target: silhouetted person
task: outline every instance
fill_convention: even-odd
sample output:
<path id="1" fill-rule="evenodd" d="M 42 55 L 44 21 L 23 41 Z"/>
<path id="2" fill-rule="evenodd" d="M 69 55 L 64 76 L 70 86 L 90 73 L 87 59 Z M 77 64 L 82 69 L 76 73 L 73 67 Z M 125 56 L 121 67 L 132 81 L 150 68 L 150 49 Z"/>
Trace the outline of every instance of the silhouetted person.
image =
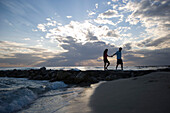
<path id="1" fill-rule="evenodd" d="M 103 54 L 104 66 L 104 70 L 107 70 L 107 68 L 110 64 L 110 63 L 107 58 L 108 56 L 107 51 L 108 53 L 108 49 L 105 49 Z"/>
<path id="2" fill-rule="evenodd" d="M 120 63 L 121 65 L 121 70 L 123 70 L 123 62 L 121 56 L 121 52 L 122 48 L 120 47 L 118 51 L 111 56 L 114 57 L 112 56 L 117 55 L 117 60 L 116 71 L 118 66 Z"/>

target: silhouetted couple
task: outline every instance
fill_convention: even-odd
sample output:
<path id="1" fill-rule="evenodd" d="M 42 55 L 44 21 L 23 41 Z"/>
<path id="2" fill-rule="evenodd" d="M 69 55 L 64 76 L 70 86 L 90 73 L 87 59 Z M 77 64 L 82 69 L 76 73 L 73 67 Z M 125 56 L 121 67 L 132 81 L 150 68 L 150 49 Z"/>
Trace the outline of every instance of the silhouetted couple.
<path id="1" fill-rule="evenodd" d="M 104 70 L 108 70 L 107 69 L 110 64 L 110 63 L 107 58 L 108 57 L 114 57 L 112 56 L 117 55 L 117 60 L 116 71 L 117 69 L 119 64 L 121 64 L 121 70 L 123 70 L 123 62 L 121 56 L 122 56 L 121 53 L 122 48 L 120 47 L 118 51 L 112 55 L 110 56 L 107 54 L 108 50 L 109 49 L 105 49 L 104 53 L 103 54 L 104 66 Z"/>

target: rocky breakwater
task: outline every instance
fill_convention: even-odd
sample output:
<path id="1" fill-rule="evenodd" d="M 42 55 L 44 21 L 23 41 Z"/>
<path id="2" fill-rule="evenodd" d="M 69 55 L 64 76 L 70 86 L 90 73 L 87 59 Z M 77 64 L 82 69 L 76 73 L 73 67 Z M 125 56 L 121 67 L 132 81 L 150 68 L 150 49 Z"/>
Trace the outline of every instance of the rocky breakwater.
<path id="1" fill-rule="evenodd" d="M 97 70 L 90 70 L 86 71 L 70 70 L 65 71 L 63 70 L 48 70 L 44 67 L 43 67 L 39 69 L 21 70 L 19 70 L 13 69 L 15 70 L 10 70 L 0 71 L 0 77 L 10 77 L 23 78 L 27 78 L 33 80 L 48 80 L 51 82 L 58 81 L 62 81 L 67 84 L 74 84 L 80 86 L 90 86 L 90 84 L 96 83 L 100 81 L 109 81 L 121 78 L 126 78 L 140 76 L 147 74 L 151 72 L 157 71 L 159 70 L 154 70 L 128 71 L 117 71 L 111 70 L 107 71 Z M 160 69 L 159 71 L 161 71 Z"/>

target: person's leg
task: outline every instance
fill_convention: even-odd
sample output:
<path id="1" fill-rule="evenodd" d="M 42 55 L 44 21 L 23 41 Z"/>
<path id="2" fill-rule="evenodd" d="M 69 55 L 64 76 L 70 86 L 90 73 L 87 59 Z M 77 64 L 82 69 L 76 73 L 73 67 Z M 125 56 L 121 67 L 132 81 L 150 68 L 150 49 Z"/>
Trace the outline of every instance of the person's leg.
<path id="1" fill-rule="evenodd" d="M 121 70 L 123 70 L 123 63 L 122 59 L 120 60 L 121 66 Z"/>
<path id="2" fill-rule="evenodd" d="M 121 65 L 121 70 L 123 70 L 123 62 Z"/>
<path id="3" fill-rule="evenodd" d="M 117 68 L 119 64 L 116 65 L 116 71 L 117 69 Z"/>
<path id="4" fill-rule="evenodd" d="M 106 70 L 106 62 L 104 62 L 104 70 Z"/>
<path id="5" fill-rule="evenodd" d="M 108 63 L 106 68 L 107 70 L 107 68 L 110 64 L 109 60 L 107 63 Z"/>

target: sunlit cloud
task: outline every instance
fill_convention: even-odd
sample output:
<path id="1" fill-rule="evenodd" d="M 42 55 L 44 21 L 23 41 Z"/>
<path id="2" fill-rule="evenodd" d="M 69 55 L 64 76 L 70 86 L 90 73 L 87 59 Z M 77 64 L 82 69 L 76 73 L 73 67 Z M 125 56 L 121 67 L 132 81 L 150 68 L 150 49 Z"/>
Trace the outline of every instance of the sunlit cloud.
<path id="1" fill-rule="evenodd" d="M 112 2 L 107 2 L 108 5 L 112 4 L 110 3 Z"/>
<path id="2" fill-rule="evenodd" d="M 26 40 L 27 41 L 32 39 L 29 38 L 25 38 L 22 40 Z"/>
<path id="3" fill-rule="evenodd" d="M 96 9 L 98 9 L 98 3 L 95 4 Z"/>
<path id="4" fill-rule="evenodd" d="M 99 24 L 109 24 L 114 26 L 117 25 L 110 20 L 98 18 L 93 20 L 95 21 L 94 22 L 98 23 Z"/>
<path id="5" fill-rule="evenodd" d="M 95 12 L 89 11 L 87 12 L 89 12 L 88 16 L 91 16 L 97 14 Z"/>
<path id="6" fill-rule="evenodd" d="M 68 18 L 72 18 L 72 16 L 65 16 Z"/>
<path id="7" fill-rule="evenodd" d="M 43 32 L 47 31 L 45 27 L 46 26 L 42 24 L 38 24 L 37 28 Z"/>

